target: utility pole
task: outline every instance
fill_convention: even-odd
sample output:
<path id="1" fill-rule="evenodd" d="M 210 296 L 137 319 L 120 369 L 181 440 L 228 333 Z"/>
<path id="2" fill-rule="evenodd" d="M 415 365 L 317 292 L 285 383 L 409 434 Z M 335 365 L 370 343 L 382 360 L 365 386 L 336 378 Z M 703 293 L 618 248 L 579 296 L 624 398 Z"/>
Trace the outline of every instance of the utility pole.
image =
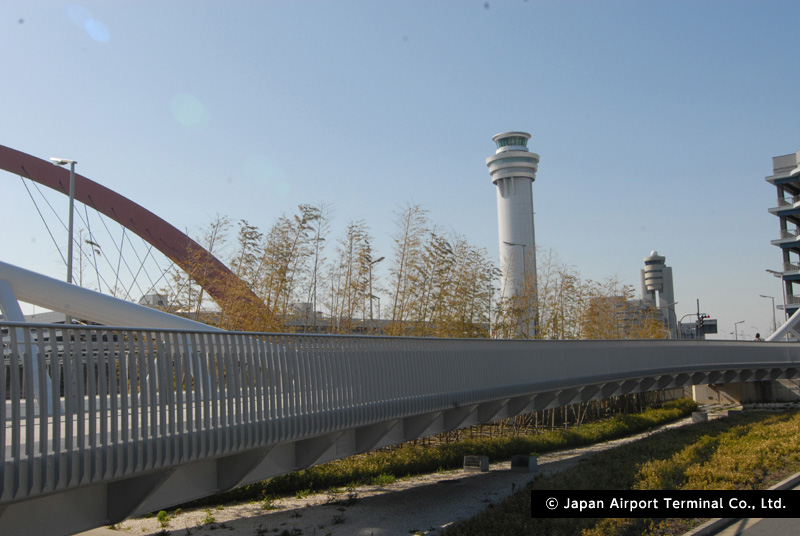
<path id="1" fill-rule="evenodd" d="M 699 298 L 696 300 L 697 304 L 697 312 L 696 333 L 696 340 L 700 340 L 700 330 L 701 324 L 700 315 Z"/>

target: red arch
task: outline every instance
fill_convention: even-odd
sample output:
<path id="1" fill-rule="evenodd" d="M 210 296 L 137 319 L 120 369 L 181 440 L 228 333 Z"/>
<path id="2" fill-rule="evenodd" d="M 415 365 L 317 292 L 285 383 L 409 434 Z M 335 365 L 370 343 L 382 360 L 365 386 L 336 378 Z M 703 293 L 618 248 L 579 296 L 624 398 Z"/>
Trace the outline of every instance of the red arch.
<path id="1" fill-rule="evenodd" d="M 218 259 L 188 236 L 155 214 L 112 190 L 76 173 L 75 178 L 75 199 L 114 220 L 152 245 L 197 281 L 206 292 L 224 309 L 236 302 L 246 301 L 249 311 L 265 319 L 270 317 L 264 303 Z M 0 169 L 25 177 L 66 195 L 69 195 L 69 170 L 28 154 L 0 145 Z"/>

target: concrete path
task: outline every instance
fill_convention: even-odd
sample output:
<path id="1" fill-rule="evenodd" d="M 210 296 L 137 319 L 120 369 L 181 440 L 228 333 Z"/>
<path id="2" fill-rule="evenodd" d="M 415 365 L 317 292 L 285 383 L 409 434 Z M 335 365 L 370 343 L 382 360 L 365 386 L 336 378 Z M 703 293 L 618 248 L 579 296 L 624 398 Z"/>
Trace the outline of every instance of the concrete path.
<path id="1" fill-rule="evenodd" d="M 747 518 L 745 519 L 714 519 L 687 533 L 683 536 L 796 536 L 800 531 L 800 518 Z M 800 472 L 771 487 L 770 489 L 800 491 Z"/>

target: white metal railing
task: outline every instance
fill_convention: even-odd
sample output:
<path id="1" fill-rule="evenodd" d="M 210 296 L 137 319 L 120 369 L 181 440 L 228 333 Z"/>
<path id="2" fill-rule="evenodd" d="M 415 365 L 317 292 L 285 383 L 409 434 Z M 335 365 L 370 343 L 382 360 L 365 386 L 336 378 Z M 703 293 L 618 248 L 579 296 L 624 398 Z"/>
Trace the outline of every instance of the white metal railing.
<path id="1" fill-rule="evenodd" d="M 796 195 L 795 196 L 785 197 L 779 197 L 777 201 L 779 207 L 790 206 L 800 202 L 800 196 Z"/>
<path id="2" fill-rule="evenodd" d="M 764 375 L 748 375 L 747 370 L 779 370 L 794 375 L 800 365 L 800 347 L 786 343 L 735 343 L 731 341 L 517 341 L 263 334 L 77 326 L 73 327 L 1 322 L 3 365 L 0 369 L 0 472 L 0 506 L 8 504 L 0 523 L 27 525 L 26 508 L 39 496 L 46 502 L 56 493 L 88 485 L 101 494 L 106 484 L 206 460 L 213 460 L 319 438 L 411 419 L 400 440 L 408 440 L 430 428 L 415 428 L 414 417 L 450 414 L 438 428 L 456 427 L 480 405 L 487 420 L 508 403 L 507 415 L 515 415 L 527 407 L 543 408 L 552 403 L 567 404 L 623 392 L 661 388 L 713 381 L 749 381 Z M 359 452 L 355 442 L 335 451 L 341 456 Z M 269 467 L 252 474 L 274 476 Z M 533 406 L 534 395 L 543 398 Z"/>
<path id="3" fill-rule="evenodd" d="M 788 262 L 783 263 L 783 271 L 785 272 L 796 271 L 800 271 L 800 264 Z"/>
<path id="4" fill-rule="evenodd" d="M 476 392 L 501 389 L 513 394 L 520 370 L 494 367 L 485 348 L 468 342 L 368 337 L 300 336 L 221 332 L 198 332 L 2 323 L 4 367 L 0 367 L 0 414 L 5 425 L 0 431 L 0 466 L 6 471 L 0 502 L 55 489 L 124 477 L 132 474 L 323 434 L 385 419 L 390 408 L 409 408 L 406 412 L 430 411 L 473 400 Z M 22 475 L 34 466 L 48 469 Z M 56 393 L 47 393 L 47 376 Z"/>
<path id="5" fill-rule="evenodd" d="M 786 230 L 781 230 L 781 234 L 780 232 L 781 239 L 792 238 L 794 238 L 800 235 L 800 229 L 784 229 Z"/>

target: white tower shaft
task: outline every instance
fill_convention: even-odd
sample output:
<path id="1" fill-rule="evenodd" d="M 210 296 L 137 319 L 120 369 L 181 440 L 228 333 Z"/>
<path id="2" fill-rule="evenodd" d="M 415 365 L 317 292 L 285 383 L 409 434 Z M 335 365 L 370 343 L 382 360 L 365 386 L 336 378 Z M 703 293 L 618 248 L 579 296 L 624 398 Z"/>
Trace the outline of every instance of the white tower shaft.
<path id="1" fill-rule="evenodd" d="M 514 307 L 521 312 L 522 321 L 517 327 L 517 335 L 528 337 L 535 336 L 537 291 L 536 286 L 536 259 L 532 189 L 538 167 L 539 155 L 529 152 L 527 146 L 530 134 L 522 132 L 506 132 L 492 137 L 498 146 L 495 155 L 486 160 L 492 180 L 497 188 L 497 205 L 502 297 L 504 305 Z"/>

